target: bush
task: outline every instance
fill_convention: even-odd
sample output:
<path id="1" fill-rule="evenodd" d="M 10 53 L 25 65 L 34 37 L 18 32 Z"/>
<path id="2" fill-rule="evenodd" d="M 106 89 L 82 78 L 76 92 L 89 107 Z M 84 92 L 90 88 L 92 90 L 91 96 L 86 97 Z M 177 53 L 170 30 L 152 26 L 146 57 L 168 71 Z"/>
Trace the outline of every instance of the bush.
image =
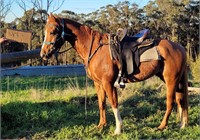
<path id="1" fill-rule="evenodd" d="M 191 63 L 190 66 L 192 76 L 192 80 L 194 80 L 196 82 L 200 82 L 200 59 L 199 57 L 196 61 Z"/>

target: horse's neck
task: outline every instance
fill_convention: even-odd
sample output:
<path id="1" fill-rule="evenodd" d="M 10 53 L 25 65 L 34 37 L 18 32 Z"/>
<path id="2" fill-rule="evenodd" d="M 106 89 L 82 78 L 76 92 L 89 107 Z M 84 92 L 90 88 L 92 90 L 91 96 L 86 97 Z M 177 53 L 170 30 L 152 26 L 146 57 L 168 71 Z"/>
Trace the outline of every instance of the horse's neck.
<path id="1" fill-rule="evenodd" d="M 89 48 L 91 44 L 92 40 L 91 33 L 92 35 L 92 30 L 88 27 L 80 24 L 73 21 L 69 21 L 71 20 L 67 21 L 66 20 L 66 24 L 67 28 L 71 30 L 72 32 L 72 36 L 67 38 L 66 41 L 68 41 L 75 49 L 80 56 L 84 61 L 84 62 L 88 62 L 87 61 L 89 53 Z"/>

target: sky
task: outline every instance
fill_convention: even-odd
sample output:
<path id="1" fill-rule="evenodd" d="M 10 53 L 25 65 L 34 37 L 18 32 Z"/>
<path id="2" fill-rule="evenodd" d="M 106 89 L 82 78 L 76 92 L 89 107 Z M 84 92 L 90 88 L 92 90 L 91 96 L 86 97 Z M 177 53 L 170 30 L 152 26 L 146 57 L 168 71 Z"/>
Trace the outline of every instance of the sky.
<path id="1" fill-rule="evenodd" d="M 54 13 L 61 13 L 61 11 L 65 10 L 69 10 L 79 14 L 81 13 L 85 13 L 85 14 L 93 12 L 99 9 L 101 8 L 99 7 L 107 6 L 105 5 L 111 4 L 113 5 L 118 3 L 120 1 L 124 1 L 122 0 L 65 0 L 65 1 L 61 8 L 57 11 Z M 17 0 L 15 1 L 13 1 L 11 9 L 7 16 L 5 17 L 5 21 L 9 23 L 10 22 L 14 21 L 15 18 L 19 18 L 23 16 L 23 11 L 16 2 Z M 129 0 L 130 4 L 135 3 L 139 5 L 139 7 L 142 7 L 146 5 L 149 1 L 150 0 Z M 31 8 L 33 7 L 31 5 L 27 5 L 27 10 Z M 54 0 L 58 2 L 62 0 Z M 52 10 L 48 11 L 51 12 L 51 11 Z M 45 1 L 47 0 L 43 0 Z M 19 2 L 20 0 L 18 1 Z"/>

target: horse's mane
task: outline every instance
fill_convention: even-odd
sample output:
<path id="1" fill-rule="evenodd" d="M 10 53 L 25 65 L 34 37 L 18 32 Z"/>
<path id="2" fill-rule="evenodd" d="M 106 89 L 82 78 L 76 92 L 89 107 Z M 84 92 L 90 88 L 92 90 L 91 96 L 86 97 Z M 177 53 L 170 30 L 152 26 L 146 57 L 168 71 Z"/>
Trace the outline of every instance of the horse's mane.
<path id="1" fill-rule="evenodd" d="M 100 34 L 98 35 L 103 36 L 107 38 L 108 37 L 108 33 L 101 33 L 98 31 L 94 29 L 93 29 L 90 27 L 84 24 L 82 24 L 74 20 L 68 18 L 64 18 L 60 17 L 57 16 L 56 18 L 62 21 L 62 19 L 68 24 L 70 24 L 78 28 L 78 29 L 83 28 L 85 28 L 83 29 L 87 32 L 91 32 L 90 33 L 92 32 L 96 34 Z"/>
<path id="2" fill-rule="evenodd" d="M 87 28 L 87 30 L 90 29 L 88 30 L 94 31 L 96 30 L 94 30 L 90 27 L 86 25 L 80 23 L 74 20 L 68 18 L 64 18 L 60 16 L 54 15 L 52 16 L 55 18 L 56 22 L 62 22 L 63 19 L 65 22 L 65 23 L 70 24 L 74 26 L 76 26 L 74 27 L 81 29 L 79 28 L 83 26 Z"/>
<path id="3" fill-rule="evenodd" d="M 84 25 L 80 23 L 71 19 L 65 18 L 63 18 L 66 22 L 73 25 L 77 27 L 83 26 Z"/>

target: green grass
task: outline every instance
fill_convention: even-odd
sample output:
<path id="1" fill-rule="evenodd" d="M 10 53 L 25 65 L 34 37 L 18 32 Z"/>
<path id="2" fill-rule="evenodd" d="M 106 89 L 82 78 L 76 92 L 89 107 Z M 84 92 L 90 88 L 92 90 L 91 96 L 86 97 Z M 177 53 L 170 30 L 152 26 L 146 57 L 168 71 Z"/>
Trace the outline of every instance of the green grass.
<path id="1" fill-rule="evenodd" d="M 30 78 L 14 77 L 1 78 L 2 92 L 0 101 L 1 103 L 1 138 L 6 139 L 17 139 L 21 138 L 32 139 L 112 139 L 170 139 L 199 139 L 200 134 L 199 119 L 199 94 L 190 93 L 189 100 L 190 105 L 189 110 L 189 126 L 184 129 L 179 129 L 176 120 L 176 109 L 174 109 L 170 117 L 168 128 L 163 131 L 158 131 L 156 128 L 160 123 L 165 112 L 165 87 L 161 88 L 161 92 L 156 90 L 161 81 L 155 78 L 150 79 L 145 82 L 131 84 L 127 84 L 126 90 L 119 90 L 119 107 L 123 121 L 123 133 L 118 136 L 112 136 L 115 129 L 115 120 L 112 110 L 108 104 L 107 107 L 107 126 L 100 130 L 96 128 L 99 120 L 99 114 L 97 98 L 92 82 L 89 80 L 87 103 L 87 112 L 85 112 L 85 77 L 66 77 L 34 77 Z"/>

